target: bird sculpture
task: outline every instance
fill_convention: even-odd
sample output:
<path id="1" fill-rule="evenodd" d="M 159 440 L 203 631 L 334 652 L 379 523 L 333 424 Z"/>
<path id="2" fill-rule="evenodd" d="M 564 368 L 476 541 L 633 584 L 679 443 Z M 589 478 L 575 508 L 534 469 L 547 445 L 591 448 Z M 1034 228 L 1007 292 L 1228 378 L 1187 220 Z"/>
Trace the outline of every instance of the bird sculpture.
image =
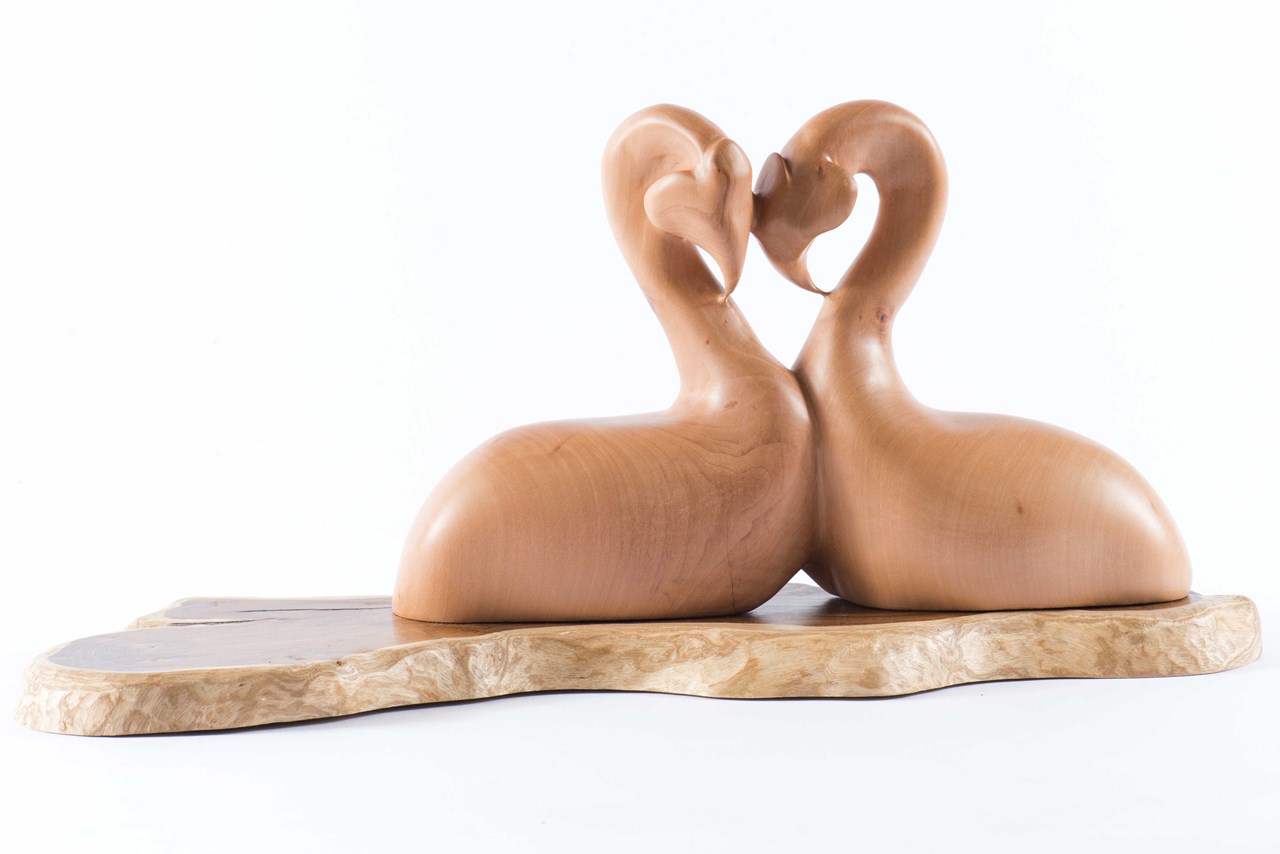
<path id="1" fill-rule="evenodd" d="M 741 149 L 710 121 L 687 109 L 665 105 L 639 111 L 620 126 L 607 145 L 602 169 L 607 213 L 620 248 L 670 341 L 680 375 L 679 396 L 666 411 L 629 417 L 545 423 L 512 429 L 482 444 L 447 473 L 423 506 L 408 536 L 393 597 L 393 611 L 401 617 L 438 622 L 561 621 L 693 617 L 742 613 L 763 604 L 797 572 L 810 551 L 814 500 L 812 435 L 807 406 L 794 376 L 763 347 L 729 295 L 739 281 L 753 217 L 750 163 Z M 698 252 L 699 246 L 720 266 L 722 286 Z"/>
<path id="2" fill-rule="evenodd" d="M 934 136 L 916 116 L 885 101 L 854 101 L 831 108 L 810 119 L 759 172 L 753 230 L 773 266 L 794 284 L 821 293 L 808 273 L 805 254 L 815 237 L 844 223 L 855 205 L 857 173 L 871 177 L 881 203 L 869 240 L 836 286 L 828 294 L 793 368 L 812 410 L 816 454 L 815 545 L 805 569 L 824 589 L 853 602 L 881 609 L 950 610 L 1036 609 L 1163 602 L 1183 598 L 1190 588 L 1190 562 L 1176 526 L 1155 491 L 1131 466 L 1101 445 L 1059 428 L 1014 417 L 938 411 L 916 401 L 904 384 L 895 365 L 891 334 L 897 315 L 925 266 L 941 228 L 947 195 L 947 172 Z"/>

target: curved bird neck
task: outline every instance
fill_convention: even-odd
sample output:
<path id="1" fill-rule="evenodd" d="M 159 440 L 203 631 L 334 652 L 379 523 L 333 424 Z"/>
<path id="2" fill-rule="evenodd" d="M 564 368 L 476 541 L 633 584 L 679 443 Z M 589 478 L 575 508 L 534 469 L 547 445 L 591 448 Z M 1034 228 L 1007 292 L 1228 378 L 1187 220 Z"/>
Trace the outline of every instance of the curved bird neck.
<path id="1" fill-rule="evenodd" d="M 684 400 L 711 397 L 716 389 L 733 380 L 783 368 L 763 348 L 735 304 L 724 296 L 721 286 L 691 241 L 660 231 L 650 220 L 644 205 L 645 193 L 655 181 L 671 172 L 693 168 L 704 141 L 664 125 L 642 127 L 613 141 L 607 150 L 603 170 L 606 206 L 614 235 L 634 275 L 659 320 L 670 343 L 681 380 L 681 396 Z M 655 157 L 654 134 L 665 144 Z"/>
<path id="2" fill-rule="evenodd" d="M 826 156 L 852 175 L 867 174 L 875 183 L 881 201 L 871 236 L 836 287 L 827 297 L 797 362 L 797 369 L 836 358 L 841 364 L 840 371 L 858 375 L 857 381 L 868 388 L 903 388 L 892 356 L 891 325 L 926 265 L 942 226 L 946 206 L 947 178 L 943 157 L 931 133 L 917 117 L 895 106 L 881 102 L 859 102 L 831 110 L 813 133 L 798 138 L 788 156 L 811 160 Z"/>

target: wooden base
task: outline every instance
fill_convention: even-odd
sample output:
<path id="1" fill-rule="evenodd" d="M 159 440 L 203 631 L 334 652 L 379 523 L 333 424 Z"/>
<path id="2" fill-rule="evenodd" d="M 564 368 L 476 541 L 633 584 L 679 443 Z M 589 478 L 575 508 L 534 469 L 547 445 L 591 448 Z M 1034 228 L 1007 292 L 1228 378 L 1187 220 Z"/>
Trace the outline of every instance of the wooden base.
<path id="1" fill-rule="evenodd" d="M 38 730 L 81 735 L 114 735 L 209 730 L 338 716 L 384 708 L 548 690 L 629 690 L 737 698 L 886 696 L 982 681 L 1055 677 L 1139 677 L 1202 674 L 1235 668 L 1258 658 L 1261 646 L 1259 614 L 1247 597 L 1193 595 L 1174 603 L 1134 607 L 979 613 L 885 612 L 854 606 L 807 585 L 789 584 L 767 604 L 748 614 L 732 618 L 618 623 L 446 625 L 405 620 L 392 616 L 387 597 L 279 600 L 187 599 L 139 620 L 125 632 L 75 640 L 42 654 L 29 666 L 17 720 Z"/>

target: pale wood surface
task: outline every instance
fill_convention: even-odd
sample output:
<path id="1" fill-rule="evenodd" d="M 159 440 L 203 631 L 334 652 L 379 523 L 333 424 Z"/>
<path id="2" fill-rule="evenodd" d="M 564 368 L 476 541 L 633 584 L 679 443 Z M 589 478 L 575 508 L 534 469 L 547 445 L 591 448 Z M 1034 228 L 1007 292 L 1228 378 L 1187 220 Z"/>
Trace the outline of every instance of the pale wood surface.
<path id="1" fill-rule="evenodd" d="M 879 608 L 995 610 L 1131 604 L 1178 600 L 1190 590 L 1190 563 L 1181 536 L 1156 491 L 1123 459 L 1095 442 L 1053 426 L 1001 415 L 943 412 L 915 400 L 897 371 L 892 344 L 893 325 L 923 270 L 942 225 L 947 196 L 947 172 L 936 140 L 917 116 L 884 101 L 856 101 L 836 106 L 813 117 L 760 170 L 754 231 L 773 265 L 796 284 L 817 291 L 804 260 L 812 240 L 847 219 L 856 201 L 855 175 L 867 174 L 876 184 L 881 203 L 870 239 L 825 301 L 793 368 L 811 405 L 817 458 L 816 544 L 805 568 L 825 589 L 851 600 Z M 966 280 L 934 285 L 961 289 L 983 300 L 982 270 Z M 1029 269 L 1026 288 L 1041 287 Z M 998 330 L 974 329 L 976 335 L 999 335 Z"/>
<path id="2" fill-rule="evenodd" d="M 30 667 L 16 717 L 26 725 L 49 732 L 112 735 L 220 729 L 336 716 L 398 706 L 548 690 L 631 690 L 736 698 L 887 696 L 979 681 L 1057 677 L 1139 677 L 1202 674 L 1238 667 L 1259 657 L 1261 640 L 1258 611 L 1245 596 L 1191 596 L 1175 603 L 1115 608 L 979 613 L 882 612 L 855 606 L 807 585 L 789 584 L 764 606 L 748 614 L 721 618 L 619 623 L 531 624 L 434 624 L 397 618 L 385 596 L 338 599 L 187 599 L 137 621 L 133 630 L 72 641 L 39 656 Z"/>

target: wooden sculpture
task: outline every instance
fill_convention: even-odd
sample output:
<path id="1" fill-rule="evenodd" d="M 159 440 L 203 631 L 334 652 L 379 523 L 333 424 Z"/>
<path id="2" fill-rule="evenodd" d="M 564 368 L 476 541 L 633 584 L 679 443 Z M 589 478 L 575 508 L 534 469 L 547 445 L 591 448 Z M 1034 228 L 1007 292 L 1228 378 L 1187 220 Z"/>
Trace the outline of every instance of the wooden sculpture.
<path id="1" fill-rule="evenodd" d="M 805 401 L 792 374 L 763 348 L 729 295 L 740 277 L 753 214 L 750 164 L 741 149 L 705 118 L 681 107 L 659 106 L 639 112 L 624 122 L 608 143 L 602 168 L 607 211 L 618 243 L 670 340 L 682 381 L 678 399 L 666 412 L 624 418 L 537 424 L 503 433 L 474 450 L 439 483 L 420 513 L 407 540 L 392 605 L 401 617 L 442 622 L 588 620 L 726 615 L 748 611 L 769 599 L 798 571 L 810 549 L 813 485 L 811 432 Z M 725 280 L 723 289 L 699 255 L 699 246 L 717 261 Z"/>
<path id="2" fill-rule="evenodd" d="M 861 100 L 828 109 L 808 121 L 760 170 L 754 231 L 773 265 L 796 285 L 818 292 L 806 269 L 806 250 L 815 237 L 845 221 L 856 201 L 855 173 L 870 175 L 880 195 L 880 209 L 871 238 L 825 302 L 794 368 L 812 408 L 817 456 L 816 546 L 806 570 L 827 591 L 861 604 L 884 609 L 977 610 L 1048 608 L 1159 602 L 1184 598 L 1191 582 L 1188 556 L 1170 515 L 1150 486 L 1119 457 L 1093 442 L 1054 427 L 1011 417 L 943 412 L 923 406 L 908 392 L 896 370 L 890 336 L 894 319 L 926 263 L 941 226 L 946 200 L 946 170 L 935 140 L 919 118 L 889 103 Z"/>
<path id="3" fill-rule="evenodd" d="M 896 373 L 890 339 L 891 323 L 926 262 L 942 221 L 947 177 L 936 144 L 920 120 L 891 104 L 847 103 L 816 116 L 765 166 L 753 201 L 748 159 L 714 124 L 679 106 L 654 106 L 627 119 L 607 144 L 603 171 L 608 215 L 623 253 L 670 339 L 682 382 L 675 404 L 664 412 L 625 418 L 538 424 L 509 431 L 478 447 L 441 481 L 417 517 L 406 545 L 393 597 L 265 600 L 188 599 L 139 620 L 127 631 L 71 641 L 36 657 L 29 668 L 16 716 L 28 726 L 53 732 L 100 735 L 218 729 L 536 690 L 642 690 L 729 697 L 882 696 L 992 679 L 1159 676 L 1218 672 L 1257 659 L 1261 640 L 1258 610 L 1243 596 L 1188 596 L 1188 559 L 1169 515 L 1149 486 L 1115 454 L 1062 430 L 1012 418 L 939 412 L 915 402 Z M 881 192 L 881 211 L 870 242 L 826 301 L 792 374 L 765 352 L 732 300 L 752 228 L 777 269 L 812 291 L 804 255 L 813 237 L 840 224 L 854 207 L 857 172 L 869 173 Z M 809 573 L 834 597 L 787 581 L 806 562 Z M 712 256 L 723 275 L 723 288 L 697 252 Z"/>

